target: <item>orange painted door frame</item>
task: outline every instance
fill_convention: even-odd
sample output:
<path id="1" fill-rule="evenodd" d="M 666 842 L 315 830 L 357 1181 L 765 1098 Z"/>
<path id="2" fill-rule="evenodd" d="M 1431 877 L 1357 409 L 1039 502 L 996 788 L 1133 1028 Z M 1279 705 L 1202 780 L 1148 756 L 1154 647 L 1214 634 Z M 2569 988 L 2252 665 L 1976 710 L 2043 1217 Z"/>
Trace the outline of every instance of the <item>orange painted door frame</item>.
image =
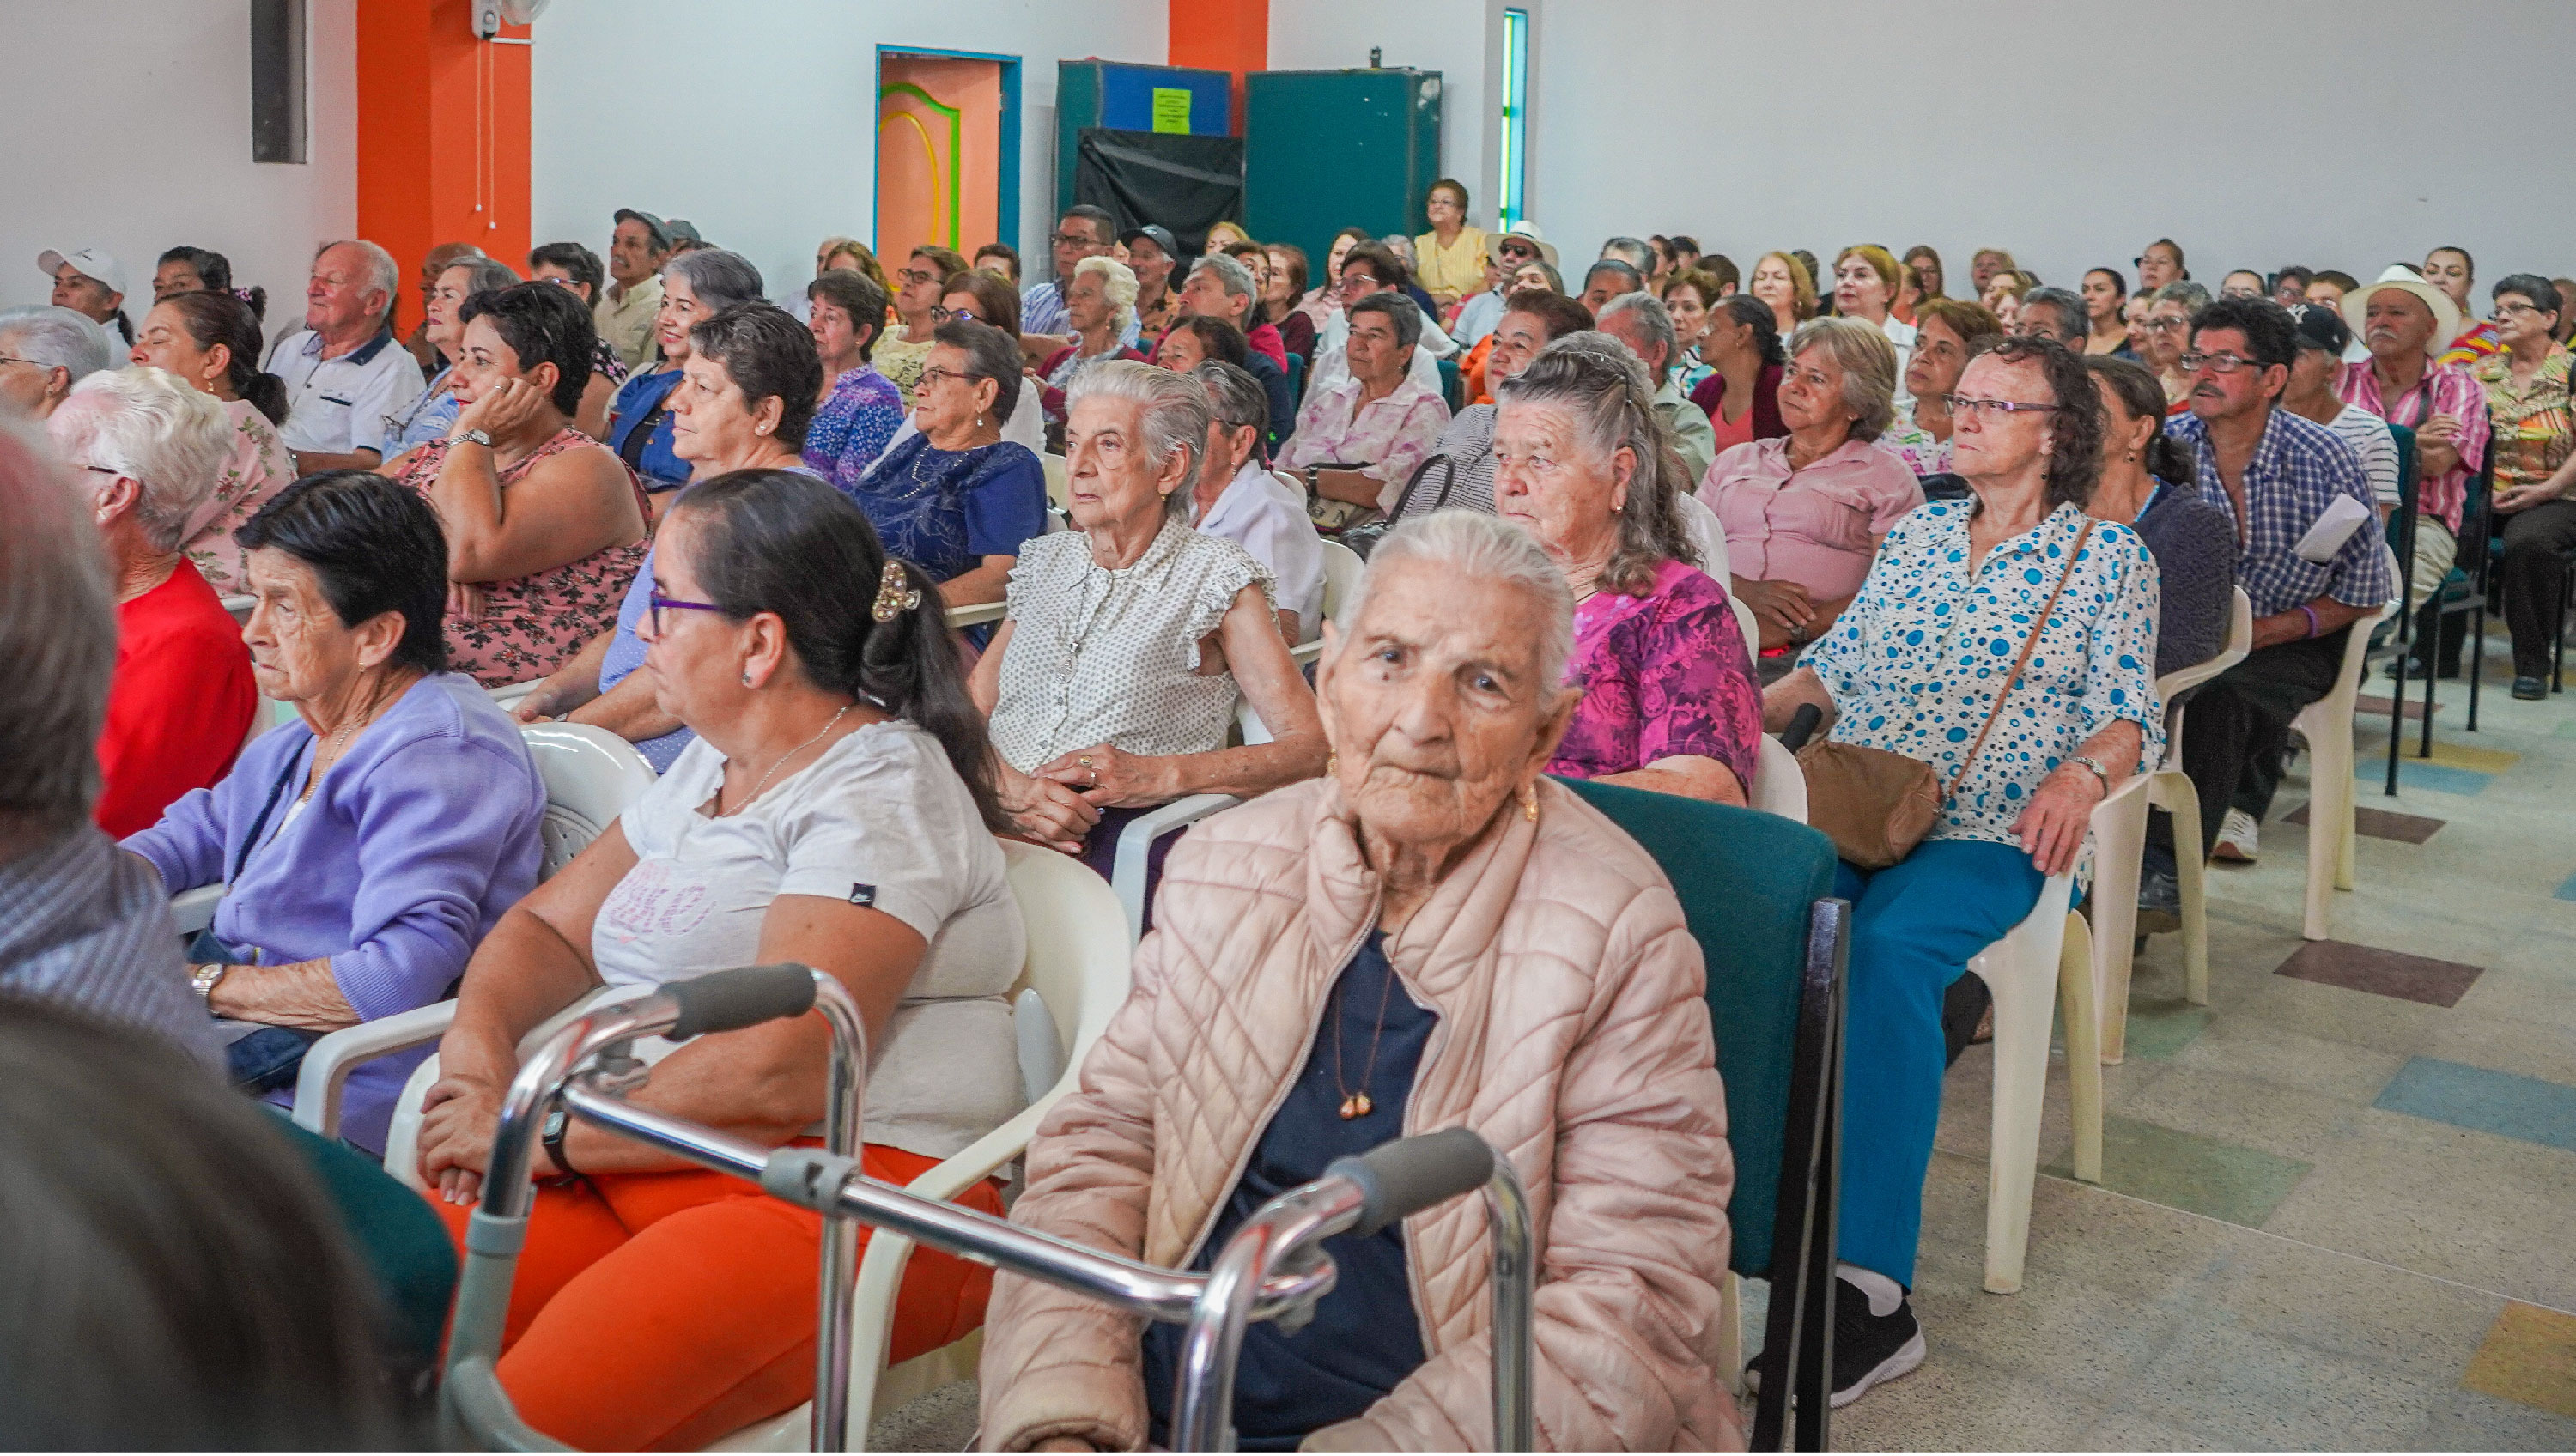
<path id="1" fill-rule="evenodd" d="M 530 45 L 527 27 L 506 27 L 494 41 L 479 41 L 473 33 L 471 0 L 366 0 L 356 7 L 357 155 L 356 197 L 359 234 L 386 247 L 405 271 L 406 295 L 423 254 L 437 243 L 466 242 L 519 269 L 531 244 Z M 417 322 L 417 302 L 401 311 L 405 326 Z"/>
<path id="2" fill-rule="evenodd" d="M 1244 113 L 1244 75 L 1267 68 L 1268 0 L 1169 0 L 1168 65 L 1226 71 L 1233 73 L 1233 116 L 1239 131 Z"/>

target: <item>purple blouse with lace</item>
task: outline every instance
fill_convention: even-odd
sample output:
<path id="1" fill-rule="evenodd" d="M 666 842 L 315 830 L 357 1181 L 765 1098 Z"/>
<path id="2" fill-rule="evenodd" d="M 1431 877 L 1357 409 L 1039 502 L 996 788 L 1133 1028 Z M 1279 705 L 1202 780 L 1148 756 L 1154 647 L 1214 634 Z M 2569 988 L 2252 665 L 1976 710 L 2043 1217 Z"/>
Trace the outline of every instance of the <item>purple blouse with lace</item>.
<path id="1" fill-rule="evenodd" d="M 1697 755 L 1722 763 L 1747 787 L 1753 779 L 1761 730 L 1760 696 L 1751 660 L 1724 587 L 1696 568 L 1670 559 L 1658 570 L 1651 593 L 1639 598 L 1604 591 L 1576 607 L 1575 646 L 1566 677 L 1585 692 L 1546 772 L 1579 779 L 1633 772 L 1668 756 Z"/>

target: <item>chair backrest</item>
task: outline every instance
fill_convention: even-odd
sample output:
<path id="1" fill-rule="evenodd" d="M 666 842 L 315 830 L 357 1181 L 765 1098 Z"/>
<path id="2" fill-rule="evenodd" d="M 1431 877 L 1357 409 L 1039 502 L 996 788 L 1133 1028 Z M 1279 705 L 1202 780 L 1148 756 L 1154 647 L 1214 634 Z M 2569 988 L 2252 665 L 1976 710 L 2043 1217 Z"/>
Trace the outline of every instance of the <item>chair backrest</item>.
<path id="1" fill-rule="evenodd" d="M 1366 569 L 1365 560 L 1356 552 L 1336 541 L 1322 541 L 1324 570 L 1323 618 L 1339 627 L 1347 626 L 1343 619 L 1344 612 L 1354 596 Z"/>
<path id="2" fill-rule="evenodd" d="M 246 594 L 222 596 L 221 600 L 224 607 L 238 625 L 246 625 L 249 617 L 256 606 L 256 597 Z"/>
<path id="3" fill-rule="evenodd" d="M 1457 358 L 1453 356 L 1437 360 L 1437 368 L 1443 397 L 1453 414 L 1464 407 L 1463 373 Z"/>
<path id="4" fill-rule="evenodd" d="M 2159 700 L 2169 703 L 2178 695 L 2241 662 L 2251 649 L 2252 619 L 2250 599 L 2242 586 L 2231 588 L 2230 620 L 2226 639 L 2219 654 L 2203 662 L 2178 669 L 2157 679 Z"/>
<path id="5" fill-rule="evenodd" d="M 1702 950 L 1737 1181 L 1729 1212 L 1733 1227 L 1732 1268 L 1751 1277 L 1770 1277 L 1783 1177 L 1805 1175 L 1787 1160 L 1793 1094 L 1820 1099 L 1826 1088 L 1794 1086 L 1813 907 L 1833 894 L 1835 859 L 1830 841 L 1814 830 L 1773 815 L 1676 796 L 1585 781 L 1564 782 L 1636 840 L 1671 878 L 1691 931 Z"/>
<path id="6" fill-rule="evenodd" d="M 1069 463 L 1063 455 L 1051 453 L 1041 455 L 1048 498 L 1051 504 L 1059 508 L 1069 508 Z"/>
<path id="7" fill-rule="evenodd" d="M 1803 771 L 1794 754 L 1774 736 L 1766 733 L 1760 739 L 1754 783 L 1751 787 L 1750 802 L 1754 809 L 1806 824 L 1808 806 Z"/>
<path id="8" fill-rule="evenodd" d="M 1119 901 L 1107 882 L 1078 862 L 1054 851 L 1004 840 L 1010 883 L 1023 920 L 1027 944 L 1026 961 L 1013 993 L 1032 990 L 1043 1003 L 1056 1038 L 1051 1071 L 1042 1045 L 1033 1046 L 1034 1018 L 1021 1015 L 1021 1063 L 1031 1102 L 1055 1085 L 1065 1069 L 1075 1067 L 1126 997 L 1131 983 L 1131 942 Z"/>
<path id="9" fill-rule="evenodd" d="M 600 835 L 657 780 L 656 772 L 631 744 L 602 728 L 581 724 L 543 723 L 522 726 L 521 731 L 547 791 L 547 805 L 541 827 L 543 854 L 540 879 L 551 878 Z"/>

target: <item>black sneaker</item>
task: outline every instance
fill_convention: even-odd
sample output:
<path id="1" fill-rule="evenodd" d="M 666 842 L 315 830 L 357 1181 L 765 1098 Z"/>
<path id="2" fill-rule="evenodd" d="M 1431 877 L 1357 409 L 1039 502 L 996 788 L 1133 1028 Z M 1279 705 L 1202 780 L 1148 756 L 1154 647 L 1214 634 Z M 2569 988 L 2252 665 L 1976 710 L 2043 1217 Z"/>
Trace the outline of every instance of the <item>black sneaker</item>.
<path id="1" fill-rule="evenodd" d="M 1883 1317 L 1872 1313 L 1867 1293 L 1839 1276 L 1835 1281 L 1834 1388 L 1830 1403 L 1835 1410 L 1847 1406 L 1878 1384 L 1907 1375 L 1923 1363 L 1927 1346 L 1909 1300 L 1901 1300 L 1893 1312 Z"/>
<path id="2" fill-rule="evenodd" d="M 2517 677 L 2512 681 L 2511 694 L 2514 699 L 2525 701 L 2540 701 L 2548 697 L 2548 688 L 2544 678 L 2535 677 Z"/>
<path id="3" fill-rule="evenodd" d="M 2142 872 L 2134 930 L 2138 936 L 2172 933 L 2181 929 L 2178 878 L 2173 870 L 2146 866 Z"/>

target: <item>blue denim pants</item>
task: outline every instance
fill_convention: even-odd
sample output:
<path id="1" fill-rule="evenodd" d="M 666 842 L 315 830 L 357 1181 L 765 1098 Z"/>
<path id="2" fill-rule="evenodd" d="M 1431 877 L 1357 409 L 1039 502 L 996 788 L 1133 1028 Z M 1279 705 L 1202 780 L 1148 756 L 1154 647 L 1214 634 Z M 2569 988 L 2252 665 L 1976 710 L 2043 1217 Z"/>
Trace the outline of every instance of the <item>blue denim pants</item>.
<path id="1" fill-rule="evenodd" d="M 289 1027 L 262 1026 L 229 1040 L 226 1050 L 229 1077 L 238 1088 L 256 1097 L 293 1084 L 307 1050 L 325 1033 Z M 227 943 L 210 930 L 200 930 L 185 949 L 185 959 L 192 964 L 253 964 L 258 960 L 258 948 Z M 217 1020 L 231 1030 L 238 1030 L 242 1023 Z"/>

